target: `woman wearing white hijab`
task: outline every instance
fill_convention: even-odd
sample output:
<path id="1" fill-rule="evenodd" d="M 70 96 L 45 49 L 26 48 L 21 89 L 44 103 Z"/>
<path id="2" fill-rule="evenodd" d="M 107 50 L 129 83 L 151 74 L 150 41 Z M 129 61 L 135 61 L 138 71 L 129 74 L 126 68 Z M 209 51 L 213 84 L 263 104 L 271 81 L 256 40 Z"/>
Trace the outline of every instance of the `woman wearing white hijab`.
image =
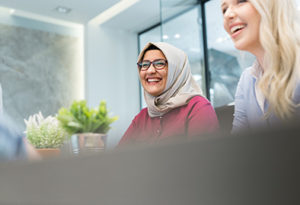
<path id="1" fill-rule="evenodd" d="M 192 77 L 187 55 L 181 50 L 169 44 L 162 42 L 153 43 L 149 42 L 141 52 L 138 58 L 138 70 L 141 83 L 144 89 L 144 95 L 147 106 L 134 119 L 119 143 L 119 145 L 129 142 L 136 142 L 140 141 L 155 142 L 168 138 L 179 136 L 185 136 L 189 137 L 198 135 L 209 132 L 215 131 L 218 127 L 218 121 L 214 110 L 209 101 L 201 95 L 201 90 Z"/>

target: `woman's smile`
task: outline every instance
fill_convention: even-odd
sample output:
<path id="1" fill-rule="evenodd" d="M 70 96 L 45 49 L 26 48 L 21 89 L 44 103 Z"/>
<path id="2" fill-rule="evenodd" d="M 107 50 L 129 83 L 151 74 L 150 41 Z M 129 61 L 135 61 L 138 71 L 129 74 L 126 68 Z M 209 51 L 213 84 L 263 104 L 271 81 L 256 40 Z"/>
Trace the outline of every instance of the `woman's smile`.
<path id="1" fill-rule="evenodd" d="M 147 82 L 151 84 L 155 84 L 161 81 L 161 78 L 155 77 L 156 78 L 151 77 L 147 77 L 149 78 L 146 78 Z"/>
<path id="2" fill-rule="evenodd" d="M 229 27 L 231 34 L 231 38 L 236 38 L 241 32 L 242 34 L 242 32 L 247 26 L 247 24 L 243 23 L 233 23 L 235 24 L 231 24 Z"/>

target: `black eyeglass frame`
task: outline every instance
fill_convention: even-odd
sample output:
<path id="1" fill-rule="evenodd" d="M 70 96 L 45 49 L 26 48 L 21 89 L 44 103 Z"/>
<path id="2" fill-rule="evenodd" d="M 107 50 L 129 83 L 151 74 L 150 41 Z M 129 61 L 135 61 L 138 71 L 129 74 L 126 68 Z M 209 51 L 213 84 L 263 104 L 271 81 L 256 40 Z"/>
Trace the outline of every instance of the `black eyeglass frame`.
<path id="1" fill-rule="evenodd" d="M 137 65 L 140 71 L 145 71 L 149 69 L 151 65 L 152 64 L 156 71 L 157 70 L 161 70 L 165 68 L 168 63 L 169 62 L 165 59 L 156 59 L 152 61 L 147 60 L 140 62 L 137 63 Z M 162 62 L 160 61 L 164 61 L 165 65 L 161 68 L 158 68 L 156 67 L 158 62 Z M 141 63 L 145 62 L 149 63 L 147 68 L 144 68 L 143 70 L 143 64 Z"/>

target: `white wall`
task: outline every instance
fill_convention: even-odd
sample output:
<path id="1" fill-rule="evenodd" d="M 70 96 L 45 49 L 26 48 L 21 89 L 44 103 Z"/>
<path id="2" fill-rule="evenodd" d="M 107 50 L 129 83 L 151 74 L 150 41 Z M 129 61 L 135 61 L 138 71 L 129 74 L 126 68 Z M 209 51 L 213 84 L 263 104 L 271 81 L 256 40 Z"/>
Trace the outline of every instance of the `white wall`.
<path id="1" fill-rule="evenodd" d="M 85 97 L 90 107 L 96 107 L 102 99 L 106 100 L 108 109 L 111 111 L 111 115 L 118 115 L 120 119 L 112 124 L 112 128 L 108 134 L 108 147 L 112 148 L 116 145 L 131 122 L 134 117 L 139 111 L 140 107 L 139 102 L 139 88 L 138 75 L 136 65 L 136 61 L 138 53 L 137 34 L 119 30 L 102 27 L 95 25 L 86 25 L 85 32 Z"/>

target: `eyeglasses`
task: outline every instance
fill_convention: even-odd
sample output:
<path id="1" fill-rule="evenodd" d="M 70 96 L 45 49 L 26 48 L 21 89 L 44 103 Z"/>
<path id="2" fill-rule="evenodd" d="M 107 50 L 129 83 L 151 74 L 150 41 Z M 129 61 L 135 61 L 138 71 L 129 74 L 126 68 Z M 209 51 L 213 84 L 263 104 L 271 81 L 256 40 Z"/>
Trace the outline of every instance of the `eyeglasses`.
<path id="1" fill-rule="evenodd" d="M 155 69 L 158 70 L 162 70 L 167 64 L 167 60 L 162 59 L 158 59 L 153 61 L 152 62 L 147 60 L 137 63 L 138 67 L 141 70 L 139 71 L 144 71 L 148 70 L 148 69 L 151 65 L 152 64 Z"/>

